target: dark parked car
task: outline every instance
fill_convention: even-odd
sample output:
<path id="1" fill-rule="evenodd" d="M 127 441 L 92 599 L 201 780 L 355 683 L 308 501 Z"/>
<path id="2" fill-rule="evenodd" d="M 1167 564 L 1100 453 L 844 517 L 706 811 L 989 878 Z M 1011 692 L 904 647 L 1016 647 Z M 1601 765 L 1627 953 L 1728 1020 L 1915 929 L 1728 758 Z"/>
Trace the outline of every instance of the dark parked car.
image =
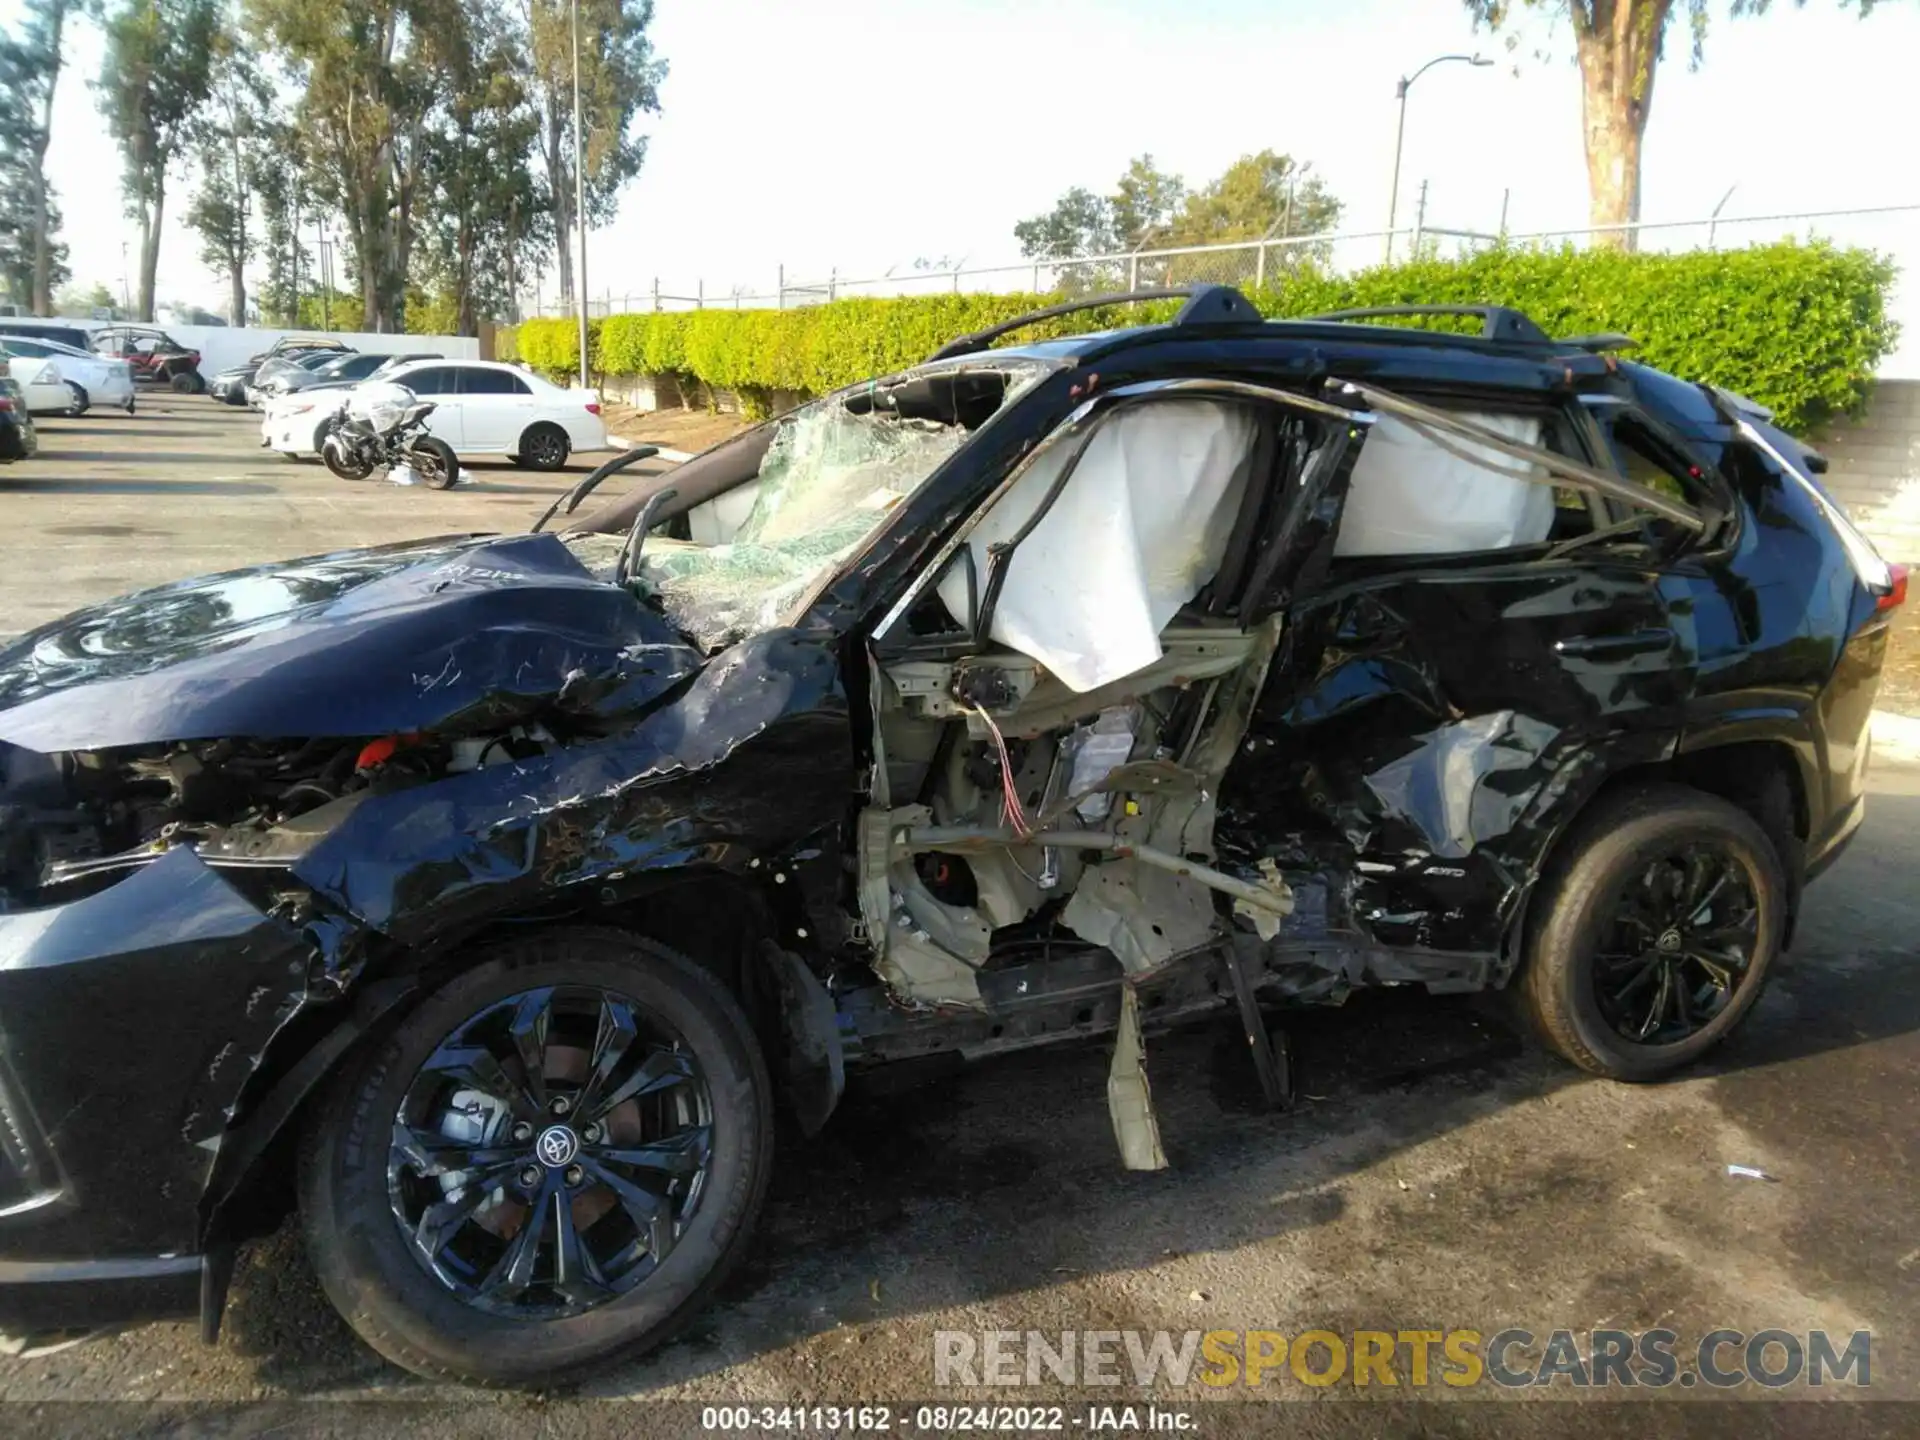
<path id="1" fill-rule="evenodd" d="M 258 367 L 258 362 L 249 361 L 243 364 L 232 366 L 217 372 L 207 379 L 207 395 L 211 398 L 230 405 L 241 406 L 246 404 L 246 388 L 252 382 Z"/>
<path id="2" fill-rule="evenodd" d="M 0 464 L 31 458 L 37 453 L 37 434 L 21 387 L 9 377 L 0 374 Z"/>
<path id="3" fill-rule="evenodd" d="M 211 397 L 232 405 L 248 404 L 247 391 L 263 368 L 272 365 L 275 372 L 280 368 L 278 362 L 306 359 L 315 366 L 331 359 L 355 353 L 342 342 L 324 337 L 284 336 L 277 340 L 267 350 L 249 357 L 247 361 L 218 372 L 207 381 L 207 392 Z"/>
<path id="4" fill-rule="evenodd" d="M 829 1119 L 851 1069 L 1113 1033 L 1109 1110 L 1126 1165 L 1164 1166 L 1142 1032 L 1233 1010 L 1268 1096 L 1284 1103 L 1289 1073 L 1261 1004 L 1334 1002 L 1367 985 L 1517 989 L 1551 1045 L 1594 1074 L 1645 1081 L 1699 1057 L 1748 1013 L 1791 934 L 1801 894 L 1860 823 L 1870 708 L 1904 573 L 1887 567 L 1821 490 L 1816 459 L 1740 398 L 1621 360 L 1617 338 L 1553 340 L 1513 311 L 1474 309 L 1477 335 L 1363 323 L 1375 313 L 1266 324 L 1234 290 L 1201 286 L 1168 324 L 993 349 L 1010 325 L 950 343 L 930 363 L 823 398 L 706 453 L 563 533 L 419 540 L 175 584 L 75 613 L 0 651 L 0 1260 L 0 1319 L 15 1332 L 194 1313 L 217 1329 L 236 1243 L 276 1223 L 289 1179 L 325 1291 L 372 1347 L 423 1374 L 538 1384 L 668 1335 L 702 1307 L 743 1247 L 768 1182 L 776 1103 L 809 1135 Z"/>
<path id="5" fill-rule="evenodd" d="M 257 382 L 258 389 L 268 396 L 290 393 L 321 385 L 343 382 L 354 383 L 367 378 L 383 366 L 391 362 L 393 357 L 385 354 L 365 352 L 335 355 L 315 365 L 285 369 L 272 377 L 262 376 Z"/>

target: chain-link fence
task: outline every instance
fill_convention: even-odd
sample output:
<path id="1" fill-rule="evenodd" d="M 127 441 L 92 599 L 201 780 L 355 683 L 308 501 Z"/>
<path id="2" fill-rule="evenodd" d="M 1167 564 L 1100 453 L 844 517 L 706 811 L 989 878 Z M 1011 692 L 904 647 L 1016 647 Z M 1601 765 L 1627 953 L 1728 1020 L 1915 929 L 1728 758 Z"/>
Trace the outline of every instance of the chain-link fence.
<path id="1" fill-rule="evenodd" d="M 1291 271 L 1310 264 L 1320 272 L 1347 273 L 1413 254 L 1443 258 L 1498 244 L 1586 246 L 1611 232 L 1634 230 L 1639 248 L 1671 251 L 1742 246 L 1788 237 L 1828 239 L 1836 244 L 1872 248 L 1890 256 L 1906 276 L 1920 269 L 1920 203 L 1750 216 L 1718 216 L 1615 227 L 1578 226 L 1524 232 L 1419 224 L 1398 229 L 1280 237 L 1209 246 L 1150 249 L 1094 256 L 1028 259 L 993 265 L 911 269 L 872 277 L 830 271 L 797 278 L 780 265 L 767 283 L 717 288 L 698 280 L 691 285 L 666 285 L 656 278 L 645 290 L 620 292 L 610 287 L 588 301 L 589 315 L 716 308 L 796 308 L 850 296 L 900 296 L 945 293 L 1063 293 L 1078 295 L 1195 283 L 1225 283 L 1251 289 L 1282 282 Z M 1920 375 L 1920 284 L 1906 284 L 1893 297 L 1894 318 L 1902 323 L 1903 348 L 1883 373 Z M 537 299 L 525 314 L 572 315 L 569 302 Z"/>

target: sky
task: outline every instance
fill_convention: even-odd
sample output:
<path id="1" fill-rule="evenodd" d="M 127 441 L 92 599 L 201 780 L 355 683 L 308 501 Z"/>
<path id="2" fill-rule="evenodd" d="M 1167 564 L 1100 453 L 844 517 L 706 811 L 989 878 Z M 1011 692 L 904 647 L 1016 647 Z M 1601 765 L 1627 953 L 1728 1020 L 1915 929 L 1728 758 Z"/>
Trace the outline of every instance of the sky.
<path id="1" fill-rule="evenodd" d="M 1429 225 L 1493 231 L 1505 200 L 1511 231 L 1578 226 L 1587 214 L 1578 81 L 1570 33 L 1535 22 L 1519 46 L 1473 30 L 1458 0 L 655 0 L 654 42 L 670 66 L 644 167 L 611 226 L 589 237 L 591 295 L 685 294 L 772 290 L 783 265 L 788 280 L 878 276 L 926 260 L 984 265 L 1018 259 L 1011 227 L 1076 184 L 1107 191 L 1132 156 L 1145 152 L 1197 185 L 1243 154 L 1270 147 L 1309 161 L 1347 208 L 1343 229 L 1378 228 L 1386 219 L 1396 117 L 1395 80 L 1438 54 L 1483 52 L 1496 66 L 1437 65 L 1410 92 L 1401 201 L 1404 224 L 1424 180 Z M 1829 0 L 1782 3 L 1764 19 L 1714 23 L 1701 69 L 1690 74 L 1678 31 L 1659 74 L 1646 141 L 1642 213 L 1647 221 L 1704 217 L 1733 186 L 1728 216 L 1920 202 L 1910 145 L 1920 129 L 1920 4 L 1884 4 L 1864 22 Z M 100 38 L 89 29 L 74 43 L 58 97 L 49 165 L 64 211 L 75 281 L 122 290 L 124 243 L 134 239 L 118 194 L 119 161 L 86 82 L 99 73 Z M 175 181 L 159 276 L 160 298 L 223 308 L 225 284 L 200 261 L 198 240 L 179 223 L 189 186 Z M 1838 239 L 1904 250 L 1920 265 L 1920 214 L 1819 224 Z M 21 0 L 0 0 L 0 26 L 17 20 Z"/>

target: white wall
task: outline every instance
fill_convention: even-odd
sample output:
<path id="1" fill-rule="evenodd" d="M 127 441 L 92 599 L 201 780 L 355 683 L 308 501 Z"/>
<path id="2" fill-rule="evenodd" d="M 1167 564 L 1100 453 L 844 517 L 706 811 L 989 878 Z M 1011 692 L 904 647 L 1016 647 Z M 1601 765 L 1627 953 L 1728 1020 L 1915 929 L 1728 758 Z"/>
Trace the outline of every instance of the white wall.
<path id="1" fill-rule="evenodd" d="M 181 344 L 198 350 L 202 355 L 201 370 L 205 376 L 244 362 L 251 356 L 267 349 L 280 337 L 315 333 L 301 330 L 245 327 L 185 326 L 167 324 L 160 327 Z M 438 353 L 448 358 L 479 359 L 479 340 L 472 337 L 334 332 L 327 336 L 357 350 L 372 353 Z"/>

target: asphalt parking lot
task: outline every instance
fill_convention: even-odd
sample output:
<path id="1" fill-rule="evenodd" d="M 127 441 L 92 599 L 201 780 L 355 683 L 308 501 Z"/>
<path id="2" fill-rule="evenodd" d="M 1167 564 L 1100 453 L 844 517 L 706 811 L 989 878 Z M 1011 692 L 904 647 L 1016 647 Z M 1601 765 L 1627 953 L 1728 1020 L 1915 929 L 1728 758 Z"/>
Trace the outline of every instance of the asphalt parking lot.
<path id="1" fill-rule="evenodd" d="M 634 1433 L 644 1411 L 575 1400 L 656 1399 L 735 1403 L 1067 1398 L 1061 1391 L 934 1391 L 935 1330 L 1372 1330 L 1673 1328 L 1686 1348 L 1711 1329 L 1873 1332 L 1870 1398 L 1920 1401 L 1920 1234 L 1914 1201 L 1920 989 L 1915 983 L 1920 771 L 1882 768 L 1860 839 L 1808 896 L 1795 945 L 1747 1026 L 1707 1065 L 1675 1082 L 1639 1088 L 1585 1079 L 1517 1034 L 1498 999 L 1393 994 L 1293 1019 L 1303 1099 L 1290 1115 L 1260 1112 L 1244 1052 L 1219 1029 L 1199 1028 L 1150 1042 L 1148 1062 L 1172 1170 L 1141 1176 L 1119 1170 L 1105 1112 L 1105 1051 L 1088 1048 L 1016 1057 L 916 1086 L 909 1077 L 855 1094 L 816 1142 L 788 1141 L 751 1258 L 688 1337 L 552 1403 L 433 1388 L 384 1365 L 328 1309 L 290 1229 L 243 1256 L 220 1344 L 204 1348 L 190 1324 L 147 1326 L 49 1356 L 0 1363 L 0 1395 L 33 1425 L 66 1426 L 75 1401 L 459 1400 L 409 1413 L 410 1429 L 447 1435 L 557 1426 L 564 1402 L 570 1433 Z M 40 458 L 0 470 L 0 633 L 14 633 L 82 603 L 159 581 L 273 558 L 450 531 L 523 527 L 567 481 L 481 462 L 473 489 L 448 493 L 345 482 L 258 449 L 254 417 L 198 398 L 143 399 L 141 413 L 45 423 Z M 1260 1392 L 1193 1385 L 1161 1402 L 1410 1399 L 1406 1388 L 1310 1390 L 1283 1376 Z M 1745 1405 L 1692 1412 L 1695 1433 L 1798 1433 L 1802 1423 Z M 1419 1420 L 1426 1433 L 1471 1434 L 1510 1420 L 1510 1410 L 1441 1391 L 1446 1416 Z M 1903 1405 L 1862 1405 L 1849 1412 L 1847 1434 L 1914 1434 L 1920 1412 Z M 1580 1428 L 1646 1434 L 1653 1417 L 1641 1406 L 1584 1411 Z M 1744 1401 L 1806 1401 L 1835 1393 L 1749 1386 L 1728 1393 Z M 162 1423 L 171 1412 L 103 1411 L 121 1431 Z M 1577 1393 L 1560 1384 L 1496 1397 L 1564 1401 Z M 1286 1420 L 1319 1431 L 1330 1417 L 1297 1403 Z M 1683 1380 L 1664 1400 L 1692 1405 L 1708 1392 Z"/>
<path id="2" fill-rule="evenodd" d="M 559 493 L 606 455 L 575 457 L 564 474 L 542 474 L 517 468 L 503 458 L 466 460 L 475 484 L 448 491 L 337 480 L 316 460 L 295 461 L 259 447 L 259 416 L 206 398 L 142 390 L 136 415 L 96 410 L 78 419 L 36 417 L 41 450 L 35 458 L 0 468 L 0 500 L 7 520 L 0 538 L 0 633 L 18 632 L 84 603 L 170 580 L 274 559 L 443 533 L 524 528 Z"/>

